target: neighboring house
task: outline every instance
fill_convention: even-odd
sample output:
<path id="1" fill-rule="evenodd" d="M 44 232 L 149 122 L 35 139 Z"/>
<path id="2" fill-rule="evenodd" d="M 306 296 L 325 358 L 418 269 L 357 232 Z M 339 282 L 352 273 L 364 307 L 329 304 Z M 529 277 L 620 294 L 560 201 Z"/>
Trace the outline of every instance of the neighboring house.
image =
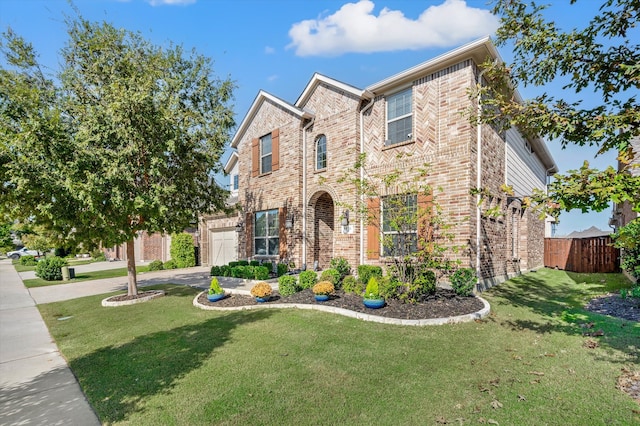
<path id="1" fill-rule="evenodd" d="M 171 235 L 167 234 L 156 233 L 150 234 L 146 232 L 142 232 L 134 240 L 135 262 L 150 262 L 155 260 L 159 260 L 165 262 L 171 258 L 170 252 L 171 244 Z M 127 260 L 126 251 L 126 243 L 120 245 L 103 249 L 106 257 L 110 260 Z M 194 241 L 194 247 L 198 247 L 199 237 L 199 229 L 195 228 L 187 228 L 184 232 L 191 234 Z"/>
<path id="2" fill-rule="evenodd" d="M 533 193 L 533 188 L 545 189 L 548 176 L 558 170 L 543 141 L 537 137 L 529 139 L 513 128 L 501 133 L 487 125 L 473 126 L 462 113 L 478 105 L 468 94 L 483 74 L 479 65 L 487 59 L 500 59 L 490 39 L 485 38 L 459 48 L 383 80 L 362 90 L 320 74 L 314 74 L 296 102 L 292 104 L 263 91 L 259 92 L 232 140 L 231 146 L 236 149 L 239 181 L 238 201 L 243 212 L 238 216 L 203 220 L 203 238 L 237 229 L 237 258 L 292 262 L 297 266 L 327 268 L 332 257 L 345 257 L 354 268 L 360 264 L 385 264 L 389 260 L 381 248 L 380 229 L 367 224 L 357 213 L 344 207 L 357 201 L 353 186 L 339 180 L 345 170 L 353 167 L 360 153 L 367 154 L 367 173 L 374 175 L 390 172 L 396 168 L 398 154 L 411 153 L 411 158 L 402 163 L 409 175 L 424 163 L 430 164 L 430 186 L 444 190 L 435 194 L 448 223 L 454 224 L 455 245 L 467 247 L 458 257 L 464 266 L 475 268 L 480 276 L 480 289 L 500 282 L 514 275 L 543 265 L 545 224 L 529 210 L 522 208 L 522 198 Z M 490 202 L 478 203 L 478 197 L 471 195 L 472 188 L 484 188 L 494 195 Z M 370 199 L 366 202 L 377 214 L 384 215 L 384 195 L 382 199 Z M 485 213 L 487 208 L 497 208 L 503 213 L 499 218 Z M 514 194 L 508 197 L 500 188 L 506 183 L 513 188 Z"/>
<path id="3" fill-rule="evenodd" d="M 638 212 L 633 211 L 631 203 L 627 202 L 624 202 L 620 204 L 614 204 L 613 208 L 612 217 L 609 222 L 609 225 L 616 231 L 638 217 Z M 640 176 L 640 137 L 637 137 L 631 140 L 631 143 L 634 154 L 633 160 L 628 165 L 618 161 L 618 170 L 621 171 L 626 170 L 634 176 Z"/>

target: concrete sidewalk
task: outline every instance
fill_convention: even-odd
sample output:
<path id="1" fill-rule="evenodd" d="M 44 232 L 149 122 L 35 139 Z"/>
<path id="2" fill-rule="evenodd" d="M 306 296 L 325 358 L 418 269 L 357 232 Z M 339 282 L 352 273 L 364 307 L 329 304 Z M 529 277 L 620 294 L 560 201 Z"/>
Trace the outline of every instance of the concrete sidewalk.
<path id="1" fill-rule="evenodd" d="M 9 260 L 2 260 L 0 264 L 0 425 L 100 425 L 98 418 L 86 399 L 79 385 L 48 331 L 35 303 Z"/>

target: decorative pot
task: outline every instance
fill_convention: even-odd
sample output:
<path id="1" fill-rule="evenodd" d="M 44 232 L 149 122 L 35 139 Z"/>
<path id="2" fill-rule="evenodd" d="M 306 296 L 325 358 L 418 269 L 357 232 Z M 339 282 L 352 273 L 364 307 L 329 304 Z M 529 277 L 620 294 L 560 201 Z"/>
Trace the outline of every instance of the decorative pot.
<path id="1" fill-rule="evenodd" d="M 207 294 L 207 298 L 210 302 L 214 302 L 223 299 L 225 296 L 224 292 L 219 294 Z"/>
<path id="2" fill-rule="evenodd" d="M 271 296 L 266 296 L 264 297 L 256 297 L 256 301 L 260 303 L 268 302 L 269 301 Z"/>
<path id="3" fill-rule="evenodd" d="M 317 294 L 315 296 L 315 300 L 321 302 L 329 300 L 329 295 Z"/>
<path id="4" fill-rule="evenodd" d="M 363 301 L 365 307 L 373 309 L 377 309 L 383 307 L 385 303 L 385 300 L 381 298 L 379 299 L 370 299 L 364 298 Z"/>

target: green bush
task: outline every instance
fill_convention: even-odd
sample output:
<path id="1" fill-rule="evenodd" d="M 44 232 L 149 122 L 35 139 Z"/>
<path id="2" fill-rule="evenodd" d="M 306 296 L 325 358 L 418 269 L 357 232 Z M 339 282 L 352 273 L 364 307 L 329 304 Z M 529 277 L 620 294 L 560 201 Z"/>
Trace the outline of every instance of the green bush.
<path id="1" fill-rule="evenodd" d="M 224 291 L 220 285 L 218 279 L 214 277 L 215 278 L 212 278 L 208 292 L 209 295 L 213 295 L 220 294 L 224 293 Z"/>
<path id="2" fill-rule="evenodd" d="M 358 278 L 360 282 L 364 285 L 368 283 L 371 276 L 375 276 L 381 278 L 383 275 L 381 266 L 367 265 L 359 265 L 357 269 L 358 273 Z"/>
<path id="3" fill-rule="evenodd" d="M 620 266 L 636 279 L 640 280 L 640 218 L 637 218 L 618 230 L 618 232 L 612 235 L 614 242 L 614 246 L 621 249 L 621 261 Z"/>
<path id="4" fill-rule="evenodd" d="M 256 260 L 252 260 L 249 262 L 249 266 L 260 266 L 260 262 Z"/>
<path id="5" fill-rule="evenodd" d="M 240 260 L 237 262 L 238 266 L 249 266 L 249 261 L 245 260 Z"/>
<path id="6" fill-rule="evenodd" d="M 341 257 L 331 258 L 330 264 L 330 268 L 335 269 L 339 272 L 340 276 L 339 281 L 343 280 L 345 276 L 349 275 L 351 272 L 351 266 L 345 258 Z M 336 285 L 336 283 L 333 284 Z"/>
<path id="7" fill-rule="evenodd" d="M 299 285 L 301 289 L 310 289 L 316 284 L 318 280 L 316 271 L 311 270 L 307 270 L 300 273 L 299 278 Z"/>
<path id="8" fill-rule="evenodd" d="M 67 260 L 56 256 L 52 256 L 44 259 L 38 262 L 36 268 L 35 272 L 36 276 L 47 281 L 51 281 L 62 280 L 62 273 L 61 268 L 67 265 Z"/>
<path id="9" fill-rule="evenodd" d="M 177 263 L 174 259 L 170 259 L 163 263 L 163 268 L 168 270 L 171 269 L 177 269 L 178 267 Z"/>
<path id="10" fill-rule="evenodd" d="M 244 278 L 245 270 L 244 272 L 244 267 L 239 265 L 237 265 L 231 267 L 231 277 L 236 278 Z"/>
<path id="11" fill-rule="evenodd" d="M 269 277 L 270 271 L 268 267 L 264 266 L 259 266 L 253 267 L 249 266 L 249 268 L 253 268 L 253 278 L 257 280 L 265 280 L 269 279 Z"/>
<path id="12" fill-rule="evenodd" d="M 336 288 L 338 288 L 341 278 L 340 272 L 336 269 L 330 268 L 328 269 L 327 269 L 322 272 L 320 277 L 320 281 L 327 281 L 331 282 L 334 286 Z"/>
<path id="13" fill-rule="evenodd" d="M 344 292 L 349 293 L 357 294 L 359 295 L 363 293 L 364 289 L 364 285 L 360 282 L 352 275 L 348 275 L 342 279 L 342 288 Z"/>
<path id="14" fill-rule="evenodd" d="M 386 299 L 391 299 L 402 300 L 406 299 L 407 288 L 406 284 L 398 280 L 393 277 L 384 277 L 379 283 L 379 288 L 380 296 Z"/>
<path id="15" fill-rule="evenodd" d="M 211 267 L 210 272 L 210 276 L 222 276 L 222 268 L 219 266 L 215 266 L 215 265 Z"/>
<path id="16" fill-rule="evenodd" d="M 419 293 L 420 291 L 420 296 L 434 294 L 436 291 L 436 276 L 434 272 L 430 270 L 422 272 L 422 274 L 418 276 L 414 282 L 418 288 Z"/>
<path id="17" fill-rule="evenodd" d="M 371 299 L 379 299 L 380 297 L 379 289 L 379 285 L 377 276 L 374 275 L 370 277 L 366 287 L 365 290 L 364 298 Z"/>
<path id="18" fill-rule="evenodd" d="M 288 271 L 289 268 L 287 264 L 285 263 L 278 263 L 277 266 L 277 276 L 279 277 L 285 275 Z"/>
<path id="19" fill-rule="evenodd" d="M 170 252 L 171 258 L 175 261 L 178 268 L 192 267 L 196 265 L 195 252 L 193 238 L 189 233 L 181 233 L 179 234 L 173 234 L 171 238 L 171 243 Z"/>
<path id="20" fill-rule="evenodd" d="M 226 277 L 231 277 L 231 272 L 232 268 L 228 265 L 223 265 L 221 266 L 220 267 L 220 272 L 221 276 Z"/>
<path id="21" fill-rule="evenodd" d="M 289 296 L 296 293 L 302 289 L 298 285 L 296 276 L 291 275 L 283 275 L 278 278 L 279 289 L 279 293 L 284 297 Z"/>
<path id="22" fill-rule="evenodd" d="M 25 256 L 21 256 L 19 260 L 19 264 L 25 266 L 33 266 L 37 265 L 38 262 L 33 255 L 25 255 Z"/>
<path id="23" fill-rule="evenodd" d="M 463 296 L 471 296 L 475 287 L 477 281 L 477 277 L 474 270 L 470 268 L 460 268 L 453 273 L 450 278 L 450 282 L 453 289 L 458 295 Z"/>
<path id="24" fill-rule="evenodd" d="M 228 263 L 228 266 L 231 268 L 235 267 L 240 265 L 238 261 L 232 261 Z"/>
<path id="25" fill-rule="evenodd" d="M 97 250 L 93 250 L 90 254 L 91 258 L 96 262 L 101 261 L 106 261 L 106 256 L 104 252 L 102 250 L 96 249 Z"/>
<path id="26" fill-rule="evenodd" d="M 151 271 L 155 271 L 162 270 L 164 269 L 163 262 L 159 260 L 153 260 L 148 266 L 148 270 Z"/>

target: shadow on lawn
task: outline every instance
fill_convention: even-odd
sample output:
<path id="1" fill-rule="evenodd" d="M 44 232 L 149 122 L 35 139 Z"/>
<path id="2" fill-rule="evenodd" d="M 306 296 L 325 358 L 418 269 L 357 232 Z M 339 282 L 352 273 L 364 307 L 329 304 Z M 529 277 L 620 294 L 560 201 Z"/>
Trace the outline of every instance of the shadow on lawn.
<path id="1" fill-rule="evenodd" d="M 499 315 L 487 317 L 489 321 L 493 321 L 514 330 L 529 330 L 542 334 L 558 332 L 588 338 L 590 333 L 602 330 L 603 336 L 595 337 L 600 346 L 606 346 L 637 358 L 640 350 L 640 324 L 632 321 L 610 317 L 585 310 L 583 305 L 595 295 L 607 293 L 607 286 L 599 282 L 577 284 L 571 275 L 563 271 L 543 270 L 538 272 L 522 275 L 489 290 L 485 294 L 494 308 L 502 305 L 527 310 L 536 316 L 527 315 L 516 319 Z M 592 328 L 585 328 L 588 323 Z"/>
<path id="2" fill-rule="evenodd" d="M 240 325 L 263 320 L 273 314 L 272 309 L 251 311 L 235 312 L 209 319 L 203 322 L 143 336 L 121 346 L 106 347 L 71 362 L 70 366 L 77 376 L 86 395 L 103 423 L 110 423 L 124 420 L 132 413 L 143 409 L 137 405 L 149 396 L 161 393 L 169 393 L 177 380 L 199 367 L 208 359 L 216 356 L 215 351 L 229 340 L 232 330 Z M 174 295 L 180 295 L 180 290 L 173 290 Z"/>

